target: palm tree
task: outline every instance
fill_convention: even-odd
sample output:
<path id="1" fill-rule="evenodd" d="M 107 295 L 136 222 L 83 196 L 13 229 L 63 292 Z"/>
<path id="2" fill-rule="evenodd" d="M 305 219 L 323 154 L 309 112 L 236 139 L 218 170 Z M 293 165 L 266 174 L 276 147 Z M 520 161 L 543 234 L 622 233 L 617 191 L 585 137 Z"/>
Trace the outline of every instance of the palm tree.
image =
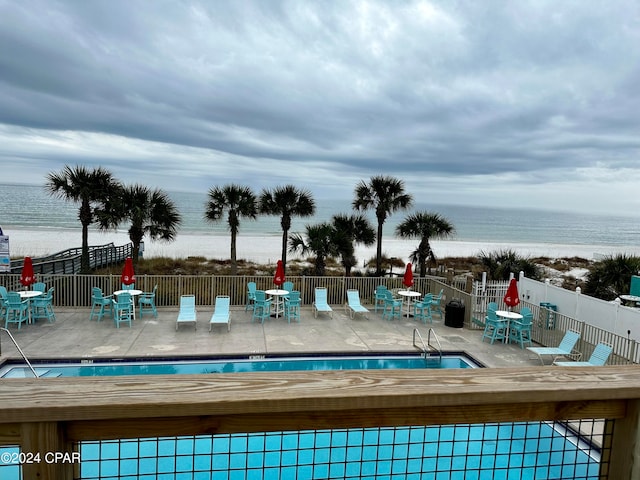
<path id="1" fill-rule="evenodd" d="M 481 263 L 487 272 L 488 279 L 493 280 L 508 280 L 512 273 L 518 275 L 522 270 L 526 277 L 536 280 L 540 278 L 539 267 L 529 258 L 523 257 L 513 250 L 508 249 L 492 252 L 480 252 L 479 259 Z"/>
<path id="2" fill-rule="evenodd" d="M 368 220 L 362 215 L 353 215 L 349 216 L 342 214 L 332 216 L 332 223 L 334 230 L 334 235 L 333 242 L 341 258 L 341 262 L 345 269 L 345 276 L 349 277 L 352 267 L 356 265 L 355 250 L 354 244 L 359 243 L 368 246 L 375 244 L 375 231 Z"/>
<path id="3" fill-rule="evenodd" d="M 411 195 L 405 193 L 404 188 L 404 182 L 393 177 L 387 176 L 375 176 L 370 179 L 369 183 L 362 181 L 356 186 L 355 193 L 355 199 L 352 204 L 354 209 L 358 211 L 375 210 L 375 214 L 378 222 L 377 231 L 376 275 L 381 275 L 382 271 L 382 247 L 383 225 L 389 215 L 399 210 L 403 210 L 410 207 L 413 200 Z"/>
<path id="4" fill-rule="evenodd" d="M 290 251 L 294 252 L 298 251 L 303 254 L 313 253 L 315 256 L 315 275 L 320 276 L 325 276 L 326 260 L 329 257 L 336 256 L 338 253 L 333 242 L 334 234 L 334 228 L 330 223 L 326 222 L 318 224 L 312 225 L 306 225 L 305 239 L 299 234 L 293 234 L 290 240 Z"/>
<path id="5" fill-rule="evenodd" d="M 159 189 L 152 190 L 146 186 L 138 184 L 119 187 L 117 195 L 112 195 L 106 203 L 107 207 L 104 212 L 99 212 L 98 217 L 101 228 L 116 228 L 121 222 L 127 220 L 131 222 L 128 230 L 128 234 L 133 246 L 132 251 L 133 262 L 137 263 L 139 256 L 140 246 L 146 234 L 152 240 L 173 241 L 177 234 L 177 228 L 181 222 L 181 217 L 173 202 L 166 193 Z"/>
<path id="6" fill-rule="evenodd" d="M 445 238 L 455 234 L 455 228 L 449 221 L 438 213 L 424 212 L 416 212 L 406 217 L 396 228 L 396 235 L 401 238 L 419 238 L 420 242 L 417 249 L 414 253 L 419 267 L 419 275 L 423 277 L 427 274 L 427 262 L 435 262 L 436 258 L 430 244 L 430 239 Z"/>
<path id="7" fill-rule="evenodd" d="M 90 170 L 84 166 L 71 167 L 67 165 L 58 173 L 51 172 L 47 176 L 47 182 L 45 187 L 50 195 L 69 201 L 80 203 L 78 218 L 82 226 L 81 273 L 90 273 L 88 235 L 88 227 L 97 220 L 96 215 L 104 211 L 105 205 L 114 192 L 118 192 L 119 184 L 113 177 L 111 173 L 101 167 L 94 168 Z"/>
<path id="8" fill-rule="evenodd" d="M 630 289 L 631 275 L 637 275 L 640 270 L 640 257 L 631 255 L 620 254 L 608 256 L 603 259 L 596 262 L 590 267 L 583 293 L 609 301 L 614 299 L 620 295 L 629 293 Z"/>
<path id="9" fill-rule="evenodd" d="M 206 205 L 205 219 L 211 222 L 216 222 L 222 219 L 224 212 L 227 211 L 227 221 L 229 230 L 231 234 L 231 275 L 237 275 L 236 237 L 239 231 L 240 219 L 243 218 L 255 219 L 257 214 L 257 199 L 250 187 L 231 184 L 223 187 L 217 187 L 210 189 L 208 195 L 209 199 Z"/>
<path id="10" fill-rule="evenodd" d="M 280 215 L 280 222 L 283 233 L 282 242 L 281 260 L 286 273 L 286 260 L 288 237 L 288 233 L 290 229 L 292 217 L 296 216 L 303 217 L 307 217 L 312 216 L 315 212 L 315 203 L 311 193 L 305 190 L 299 190 L 293 185 L 286 185 L 270 190 L 267 189 L 263 190 L 260 196 L 259 205 L 260 212 L 269 215 Z"/>

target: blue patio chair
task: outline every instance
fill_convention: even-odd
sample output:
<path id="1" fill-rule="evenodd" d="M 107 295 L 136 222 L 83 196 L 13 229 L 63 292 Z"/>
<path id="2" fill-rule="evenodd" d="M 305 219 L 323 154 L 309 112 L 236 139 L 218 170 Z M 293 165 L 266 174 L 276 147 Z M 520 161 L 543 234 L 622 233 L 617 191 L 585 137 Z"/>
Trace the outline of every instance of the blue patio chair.
<path id="1" fill-rule="evenodd" d="M 98 287 L 92 287 L 92 307 L 90 315 L 90 320 L 93 320 L 93 317 L 96 316 L 96 320 L 100 321 L 104 315 L 107 308 L 113 317 L 112 301 L 113 299 L 112 295 L 104 296 L 102 290 Z"/>
<path id="2" fill-rule="evenodd" d="M 256 291 L 256 283 L 254 282 L 248 282 L 247 285 L 247 294 L 245 307 L 245 311 L 249 310 L 254 308 L 254 304 Z"/>
<path id="3" fill-rule="evenodd" d="M 317 318 L 318 312 L 322 312 L 329 313 L 332 319 L 333 317 L 333 310 L 329 305 L 327 300 L 328 296 L 327 287 L 316 287 L 314 293 L 314 301 L 312 306 L 314 310 L 314 317 Z"/>
<path id="4" fill-rule="evenodd" d="M 432 323 L 433 321 L 431 311 L 433 296 L 430 292 L 424 295 L 423 299 L 414 303 L 414 314 L 415 318 L 420 319 L 425 325 L 427 322 Z"/>
<path id="5" fill-rule="evenodd" d="M 577 366 L 604 366 L 608 360 L 613 351 L 613 346 L 607 343 L 601 342 L 595 348 L 590 357 L 587 361 L 574 361 L 570 362 L 562 361 L 554 361 L 553 365 L 560 366 L 568 366 L 572 367 Z"/>
<path id="6" fill-rule="evenodd" d="M 184 324 L 193 323 L 196 331 L 197 329 L 197 313 L 196 308 L 195 295 L 190 294 L 188 295 L 181 295 L 178 316 L 176 320 L 176 324 L 175 329 L 178 330 L 179 325 Z"/>
<path id="7" fill-rule="evenodd" d="M 369 310 L 365 307 L 361 305 L 360 297 L 358 289 L 347 289 L 347 303 L 345 307 L 349 312 L 351 320 L 357 314 L 362 314 L 366 319 L 366 313 L 369 313 Z"/>
<path id="8" fill-rule="evenodd" d="M 209 324 L 209 332 L 211 332 L 212 327 L 215 325 L 226 325 L 229 332 L 230 330 L 230 323 L 231 319 L 230 310 L 230 297 L 227 295 L 218 295 L 215 300 L 214 311 L 211 317 Z"/>
<path id="9" fill-rule="evenodd" d="M 574 348 L 580 337 L 580 333 L 573 330 L 568 330 L 565 334 L 558 347 L 527 347 L 527 349 L 537 355 L 543 366 L 544 364 L 544 360 L 543 358 L 545 355 L 553 357 L 552 363 L 556 362 L 557 358 L 562 357 L 566 357 L 579 359 L 581 355 L 580 352 L 575 351 Z"/>
<path id="10" fill-rule="evenodd" d="M 526 344 L 531 345 L 531 330 L 533 322 L 533 313 L 527 306 L 520 309 L 520 314 L 524 317 L 519 321 L 513 321 L 509 322 L 509 340 L 517 343 L 524 349 Z"/>
<path id="11" fill-rule="evenodd" d="M 121 283 L 121 290 L 131 290 L 135 289 L 135 283 L 129 284 Z"/>
<path id="12" fill-rule="evenodd" d="M 252 324 L 255 319 L 260 319 L 262 324 L 270 315 L 271 309 L 271 297 L 267 298 L 266 294 L 264 290 L 256 290 L 255 295 L 254 306 L 251 320 Z"/>
<path id="13" fill-rule="evenodd" d="M 400 318 L 401 313 L 402 301 L 401 299 L 396 299 L 391 291 L 387 290 L 385 293 L 385 308 L 382 317 L 390 320 L 394 318 Z"/>
<path id="14" fill-rule="evenodd" d="M 38 291 L 43 293 L 46 292 L 46 284 L 43 282 L 37 282 L 32 285 L 32 290 L 34 291 Z"/>
<path id="15" fill-rule="evenodd" d="M 288 291 L 288 292 L 292 292 L 294 290 L 294 286 L 293 282 L 289 281 L 285 281 L 282 285 L 281 289 Z M 287 299 L 288 295 L 284 295 L 283 298 L 285 300 Z"/>
<path id="16" fill-rule="evenodd" d="M 6 312 L 6 308 L 7 294 L 8 292 L 5 286 L 0 286 L 0 316 L 4 317 L 4 316 Z"/>
<path id="17" fill-rule="evenodd" d="M 54 289 L 54 287 L 50 287 L 46 294 L 31 299 L 31 316 L 34 321 L 40 318 L 46 318 L 49 323 L 55 321 L 55 315 L 52 304 Z"/>
<path id="18" fill-rule="evenodd" d="M 380 309 L 384 312 L 385 307 L 385 303 L 387 287 L 383 285 L 378 285 L 375 290 L 374 299 L 374 312 L 378 312 L 378 309 Z"/>
<path id="19" fill-rule="evenodd" d="M 17 292 L 8 292 L 7 296 L 5 318 L 5 328 L 8 328 L 9 323 L 17 323 L 20 330 L 22 323 L 27 322 L 29 318 L 28 310 L 29 308 L 29 299 L 22 300 Z"/>
<path id="20" fill-rule="evenodd" d="M 432 298 L 432 309 L 436 311 L 441 319 L 443 318 L 442 301 L 443 293 L 443 289 L 441 289 L 438 295 Z"/>
<path id="21" fill-rule="evenodd" d="M 497 339 L 498 340 L 506 341 L 508 325 L 507 321 L 500 318 L 496 315 L 496 310 L 488 308 L 485 320 L 485 328 L 481 339 L 483 343 L 485 338 L 489 338 L 492 345 Z"/>
<path id="22" fill-rule="evenodd" d="M 121 293 L 113 301 L 113 316 L 114 322 L 117 328 L 119 328 L 121 323 L 128 323 L 130 328 L 131 327 L 133 316 L 133 306 L 131 296 L 129 293 Z"/>
<path id="23" fill-rule="evenodd" d="M 138 303 L 140 315 L 142 319 L 144 312 L 150 310 L 154 317 L 157 317 L 158 315 L 155 303 L 155 298 L 157 293 L 158 285 L 156 284 L 151 292 L 143 292 L 138 298 Z"/>
<path id="24" fill-rule="evenodd" d="M 284 300 L 284 308 L 285 316 L 290 324 L 292 318 L 299 323 L 300 321 L 301 296 L 299 291 L 292 290 L 289 295 L 286 296 Z"/>

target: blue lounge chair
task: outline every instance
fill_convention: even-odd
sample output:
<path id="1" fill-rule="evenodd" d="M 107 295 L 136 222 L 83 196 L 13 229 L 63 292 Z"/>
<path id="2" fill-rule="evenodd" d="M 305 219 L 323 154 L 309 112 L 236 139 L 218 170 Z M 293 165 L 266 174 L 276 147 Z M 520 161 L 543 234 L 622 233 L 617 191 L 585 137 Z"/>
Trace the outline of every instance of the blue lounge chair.
<path id="1" fill-rule="evenodd" d="M 365 317 L 369 310 L 365 307 L 361 305 L 359 291 L 355 289 L 348 289 L 347 292 L 347 303 L 345 307 L 349 312 L 352 320 L 357 313 L 361 314 Z"/>
<path id="2" fill-rule="evenodd" d="M 312 306 L 314 310 L 314 317 L 317 318 L 318 312 L 322 312 L 329 313 L 332 319 L 333 317 L 333 312 L 332 308 L 328 305 L 327 300 L 327 288 L 323 287 L 315 288 L 315 298 Z"/>
<path id="3" fill-rule="evenodd" d="M 226 325 L 229 332 L 230 330 L 230 323 L 231 319 L 230 312 L 230 297 L 227 295 L 218 295 L 215 300 L 214 311 L 211 317 L 209 325 L 209 333 L 214 325 Z"/>
<path id="4" fill-rule="evenodd" d="M 577 366 L 604 366 L 607 362 L 613 350 L 612 345 L 602 342 L 595 347 L 595 348 L 590 357 L 587 361 L 575 361 L 571 362 L 561 361 L 554 361 L 553 365 L 560 366 L 568 366 L 572 367 Z"/>
<path id="5" fill-rule="evenodd" d="M 560 357 L 576 357 L 578 360 L 581 354 L 573 350 L 580 337 L 580 333 L 569 329 L 564 336 L 558 347 L 527 347 L 528 350 L 537 355 L 540 359 L 542 364 L 544 365 L 544 361 L 543 356 L 547 355 L 553 357 L 552 363 L 555 363 L 556 359 Z"/>
<path id="6" fill-rule="evenodd" d="M 150 310 L 154 317 L 157 317 L 158 315 L 155 303 L 155 298 L 157 293 L 158 285 L 156 284 L 151 292 L 143 292 L 138 298 L 138 302 L 140 314 L 141 319 L 143 317 L 144 311 Z"/>
<path id="7" fill-rule="evenodd" d="M 44 293 L 46 290 L 46 284 L 43 282 L 37 282 L 33 284 L 31 288 L 34 291 L 38 291 Z"/>
<path id="8" fill-rule="evenodd" d="M 180 325 L 192 323 L 197 331 L 197 315 L 195 301 L 195 295 L 190 295 L 182 295 L 180 299 L 180 303 L 178 316 L 176 322 L 176 331 Z"/>

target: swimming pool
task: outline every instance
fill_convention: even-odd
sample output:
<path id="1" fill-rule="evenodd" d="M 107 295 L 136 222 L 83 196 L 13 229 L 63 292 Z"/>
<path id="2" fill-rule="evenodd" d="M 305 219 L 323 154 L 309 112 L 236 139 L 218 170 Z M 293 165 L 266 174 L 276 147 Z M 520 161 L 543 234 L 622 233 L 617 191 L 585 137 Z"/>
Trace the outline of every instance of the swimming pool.
<path id="1" fill-rule="evenodd" d="M 73 361 L 39 361 L 31 362 L 40 377 L 104 376 L 171 374 L 193 374 L 317 370 L 390 369 L 420 369 L 429 368 L 442 369 L 477 368 L 483 366 L 470 357 L 460 353 L 447 354 L 442 356 L 428 356 L 412 353 L 369 353 L 358 355 L 312 355 L 308 356 L 268 355 L 254 355 L 239 357 L 143 359 L 101 359 Z M 12 378 L 33 377 L 31 370 L 23 364 L 8 362 L 0 368 L 0 378 Z"/>
<path id="2" fill-rule="evenodd" d="M 80 453 L 80 478 L 85 480 L 218 479 L 256 479 L 267 480 L 285 478 L 308 479 L 324 478 L 375 479 L 537 479 L 598 479 L 600 454 L 597 448 L 563 424 L 547 422 L 517 422 L 509 423 L 359 428 L 220 434 L 78 442 L 76 447 Z M 481 366 L 471 359 L 459 355 L 425 359 L 421 355 L 375 354 L 342 356 L 324 355 L 303 358 L 283 356 L 203 359 L 192 358 L 180 363 L 168 358 L 156 363 L 126 360 L 94 361 L 73 365 L 57 362 L 38 363 L 34 366 L 45 376 L 140 375 L 178 373 L 230 373 L 256 371 L 405 368 L 469 368 Z M 0 477 L 4 480 L 21 480 L 21 473 L 18 465 L 0 464 Z M 1 371 L 6 378 L 30 375 L 20 365 L 5 365 Z M 0 448 L 0 453 L 19 452 L 18 447 Z"/>

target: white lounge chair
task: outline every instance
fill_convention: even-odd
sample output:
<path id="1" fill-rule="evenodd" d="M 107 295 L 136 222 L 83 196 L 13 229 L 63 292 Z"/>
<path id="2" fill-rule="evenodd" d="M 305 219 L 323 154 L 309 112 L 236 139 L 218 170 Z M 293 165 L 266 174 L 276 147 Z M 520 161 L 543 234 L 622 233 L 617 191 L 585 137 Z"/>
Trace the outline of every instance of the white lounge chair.
<path id="1" fill-rule="evenodd" d="M 314 317 L 317 318 L 318 312 L 325 312 L 330 314 L 331 318 L 333 317 L 333 312 L 332 308 L 328 305 L 327 300 L 327 288 L 323 287 L 315 288 L 315 299 L 313 303 Z"/>
<path id="2" fill-rule="evenodd" d="M 209 325 L 209 331 L 211 331 L 213 325 L 227 325 L 227 330 L 230 331 L 230 297 L 226 295 L 217 295 L 215 302 L 214 311 L 211 317 Z"/>
<path id="3" fill-rule="evenodd" d="M 554 363 L 558 357 L 574 357 L 578 360 L 581 354 L 573 350 L 580 337 L 580 333 L 569 329 L 565 334 L 561 342 L 558 347 L 527 347 L 528 350 L 536 354 L 540 359 L 544 366 L 544 361 L 543 356 L 547 355 L 553 357 L 552 363 Z"/>
<path id="4" fill-rule="evenodd" d="M 602 366 L 606 364 L 613 350 L 612 345 L 605 343 L 599 343 L 595 348 L 590 357 L 587 361 L 575 361 L 571 362 L 561 361 L 554 361 L 554 365 L 559 366 L 568 366 L 572 367 L 577 366 Z"/>
<path id="5" fill-rule="evenodd" d="M 179 313 L 176 322 L 176 330 L 178 330 L 179 325 L 189 323 L 193 323 L 196 330 L 197 330 L 197 323 L 195 303 L 195 295 L 182 295 L 180 299 L 180 304 Z"/>
<path id="6" fill-rule="evenodd" d="M 345 305 L 345 309 L 348 309 L 350 314 L 350 318 L 353 319 L 355 314 L 359 313 L 366 317 L 365 314 L 369 312 L 367 308 L 361 305 L 359 294 L 359 291 L 355 289 L 348 289 L 347 292 L 347 304 Z"/>

